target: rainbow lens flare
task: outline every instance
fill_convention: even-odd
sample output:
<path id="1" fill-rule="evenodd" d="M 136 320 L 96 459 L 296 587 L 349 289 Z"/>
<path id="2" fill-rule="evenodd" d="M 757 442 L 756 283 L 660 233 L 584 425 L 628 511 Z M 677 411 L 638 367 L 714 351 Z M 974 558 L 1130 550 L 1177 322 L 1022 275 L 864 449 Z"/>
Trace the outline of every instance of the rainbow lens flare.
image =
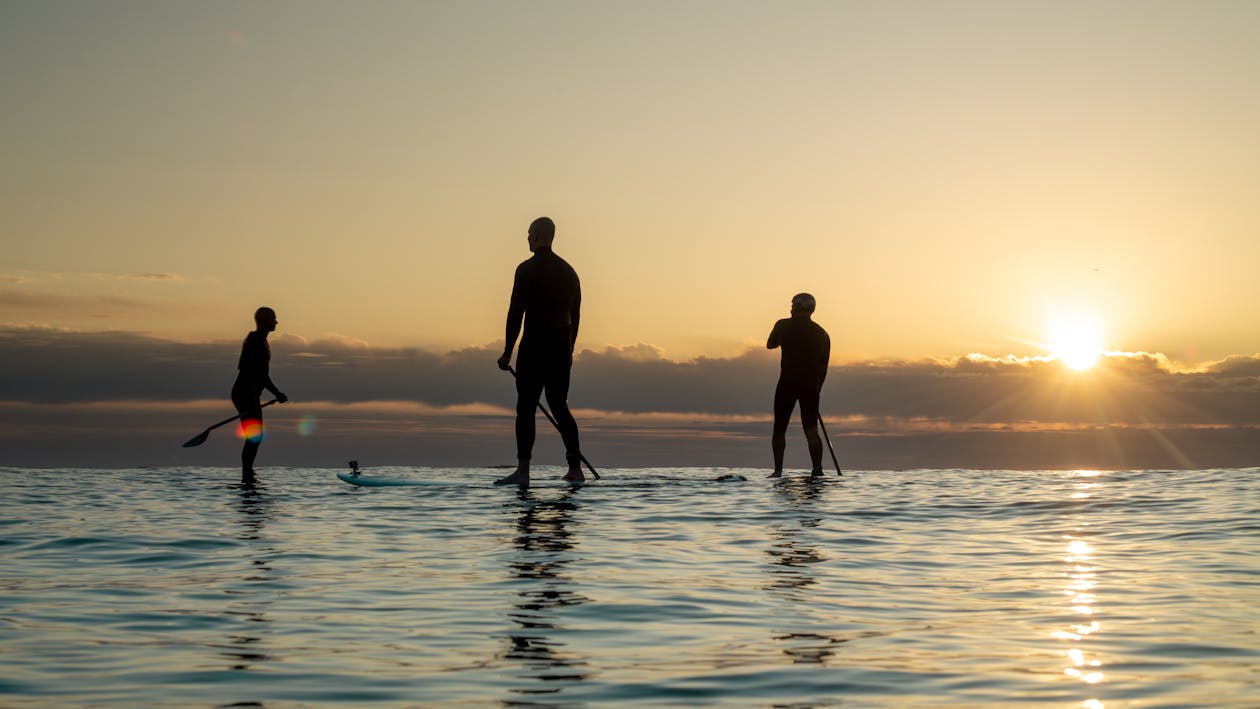
<path id="1" fill-rule="evenodd" d="M 263 423 L 260 419 L 242 419 L 239 423 L 237 429 L 237 437 L 247 441 L 256 443 L 261 441 L 265 435 Z"/>
<path id="2" fill-rule="evenodd" d="M 317 417 L 312 414 L 306 414 L 298 421 L 297 430 L 300 436 L 305 437 L 309 437 L 314 435 L 318 428 L 318 422 Z"/>

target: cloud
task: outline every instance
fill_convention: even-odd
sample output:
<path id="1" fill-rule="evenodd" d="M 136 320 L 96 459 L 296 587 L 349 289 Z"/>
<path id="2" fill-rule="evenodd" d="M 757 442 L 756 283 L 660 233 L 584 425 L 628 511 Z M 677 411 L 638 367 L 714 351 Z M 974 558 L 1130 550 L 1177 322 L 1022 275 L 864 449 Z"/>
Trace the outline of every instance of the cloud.
<path id="1" fill-rule="evenodd" d="M 11 286 L 0 289 L 0 310 L 27 316 L 31 315 L 105 319 L 144 313 L 187 313 L 187 305 L 176 307 L 167 300 L 155 297 L 139 298 L 128 293 L 100 292 L 103 282 L 111 284 L 110 288 L 119 288 L 131 283 L 142 290 L 149 284 L 182 284 L 191 282 L 188 278 L 178 273 L 144 272 L 123 274 L 99 272 L 93 273 L 61 273 L 41 271 L 18 271 L 0 274 L 0 282 Z"/>
<path id="2" fill-rule="evenodd" d="M 172 282 L 182 282 L 186 280 L 184 277 L 178 274 L 166 273 L 156 273 L 148 272 L 146 273 L 139 273 L 125 274 L 118 277 L 124 280 L 147 281 Z"/>
<path id="3" fill-rule="evenodd" d="M 1252 464 L 1260 433 L 1260 356 L 1236 356 L 1193 370 L 1183 370 L 1158 353 L 1112 353 L 1088 372 L 1075 372 L 1050 359 L 973 355 L 941 359 L 854 362 L 831 366 L 822 409 L 832 435 L 849 462 L 884 467 L 1150 467 Z M 293 441 L 293 455 L 301 457 L 336 440 L 370 442 L 375 450 L 405 458 L 408 450 L 424 449 L 428 460 L 478 461 L 488 445 L 501 446 L 509 459 L 514 390 L 510 377 L 493 366 L 501 347 L 493 344 L 439 353 L 416 348 L 377 347 L 352 338 L 278 336 L 273 339 L 273 379 L 295 400 L 270 416 L 293 418 L 303 412 L 337 422 L 316 441 Z M 34 441 L 80 432 L 99 443 L 124 420 L 149 432 L 171 425 L 164 438 L 188 437 L 209 419 L 232 413 L 226 398 L 234 377 L 240 341 L 178 342 L 127 332 L 79 332 L 33 327 L 0 328 L 0 402 L 5 402 L 6 426 L 20 427 Z M 570 401 L 582 421 L 584 439 L 621 460 L 655 465 L 662 460 L 759 461 L 766 456 L 770 404 L 778 369 L 776 354 L 755 348 L 735 357 L 671 361 L 656 347 L 641 345 L 584 350 L 577 355 Z M 5 447 L 27 446 L 11 435 Z"/>
<path id="4" fill-rule="evenodd" d="M 84 318 L 106 319 L 144 312 L 177 312 L 171 305 L 160 302 L 116 295 L 69 295 L 56 293 L 34 292 L 6 288 L 0 290 L 0 309 L 26 314 L 33 313 L 48 314 Z"/>
<path id="5" fill-rule="evenodd" d="M 1204 368 L 1207 372 L 1220 376 L 1235 378 L 1260 378 L 1260 355 L 1252 356 L 1231 356 L 1219 362 L 1211 364 Z"/>
<path id="6" fill-rule="evenodd" d="M 1237 356 L 1191 371 L 1178 370 L 1161 354 L 1135 353 L 1108 355 L 1093 371 L 1075 372 L 1045 358 L 998 358 L 974 355 L 945 359 L 861 362 L 833 365 L 824 392 L 824 412 L 837 417 L 965 422 L 978 425 L 1030 423 L 1099 424 L 1260 424 L 1260 356 Z M 239 341 L 179 342 L 128 332 L 79 332 L 37 327 L 0 328 L 0 400 L 48 403 L 112 400 L 192 400 L 225 396 L 235 378 Z M 510 377 L 493 366 L 501 348 L 494 344 L 439 353 L 417 348 L 375 347 L 361 340 L 335 336 L 315 339 L 287 335 L 272 337 L 273 377 L 286 392 L 305 399 L 345 402 L 404 401 L 444 407 L 480 403 L 510 404 L 514 395 Z M 656 347 L 638 345 L 584 350 L 577 354 L 570 402 L 576 407 L 607 412 L 734 416 L 763 415 L 772 396 L 778 367 L 774 353 L 756 349 L 728 358 L 666 359 Z"/>
<path id="7" fill-rule="evenodd" d="M 26 270 L 17 271 L 0 274 L 0 281 L 23 284 L 30 283 L 50 283 L 63 284 L 76 281 L 136 281 L 181 283 L 192 281 L 187 277 L 179 273 L 156 272 L 117 273 L 107 272 L 61 272 Z"/>

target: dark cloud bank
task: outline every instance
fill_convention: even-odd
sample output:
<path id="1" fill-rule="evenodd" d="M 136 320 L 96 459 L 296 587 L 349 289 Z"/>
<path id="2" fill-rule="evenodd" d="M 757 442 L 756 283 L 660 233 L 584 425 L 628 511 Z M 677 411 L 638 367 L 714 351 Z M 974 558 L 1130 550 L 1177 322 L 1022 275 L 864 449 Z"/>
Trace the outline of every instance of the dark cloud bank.
<path id="1" fill-rule="evenodd" d="M 860 363 L 831 367 L 822 410 L 843 465 L 852 468 L 1117 468 L 1250 467 L 1260 462 L 1260 357 L 1239 355 L 1194 372 L 1177 371 L 1158 355 L 1111 356 L 1089 373 L 1068 372 L 1055 362 L 977 357 L 929 361 Z M 184 344 L 131 333 L 77 333 L 29 328 L 0 329 L 0 465 L 37 466 L 232 465 L 237 444 L 226 428 L 199 449 L 181 449 L 178 443 L 232 412 L 225 399 L 235 373 L 239 342 Z M 265 464 L 336 466 L 352 456 L 380 465 L 482 465 L 510 463 L 513 456 L 510 416 L 514 395 L 510 376 L 495 369 L 496 347 L 477 347 L 440 354 L 417 349 L 372 347 L 340 340 L 308 341 L 279 336 L 273 340 L 273 376 L 295 402 L 269 410 L 270 437 L 262 452 Z M 758 350 L 730 358 L 702 358 L 682 363 L 664 359 L 650 346 L 580 352 L 570 404 L 583 411 L 584 449 L 597 466 L 767 465 L 768 410 L 778 366 L 775 354 Z M 559 445 L 541 417 L 537 463 L 561 462 Z M 803 441 L 796 427 L 789 438 L 789 465 L 806 466 Z M 296 422 L 305 415 L 319 422 L 315 435 L 298 436 Z"/>

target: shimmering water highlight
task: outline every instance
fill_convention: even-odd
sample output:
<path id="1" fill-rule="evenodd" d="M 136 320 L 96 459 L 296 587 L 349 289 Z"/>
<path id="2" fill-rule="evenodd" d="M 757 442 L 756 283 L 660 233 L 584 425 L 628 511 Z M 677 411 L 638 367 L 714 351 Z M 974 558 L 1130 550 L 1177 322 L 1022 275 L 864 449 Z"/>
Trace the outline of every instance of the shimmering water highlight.
<path id="1" fill-rule="evenodd" d="M 558 484 L 559 469 L 535 471 L 541 484 L 526 493 L 488 485 L 502 470 L 396 469 L 369 472 L 439 482 L 421 487 L 361 489 L 336 481 L 333 469 L 259 469 L 260 484 L 241 487 L 232 469 L 0 470 L 6 501 L 0 516 L 0 706 L 227 706 L 609 705 L 867 706 L 1250 707 L 1260 695 L 1260 649 L 1255 610 L 1260 604 L 1260 470 L 1030 472 L 945 470 L 847 472 L 845 478 L 765 480 L 763 469 L 603 470 L 604 481 L 575 489 Z M 745 481 L 714 482 L 729 473 Z"/>

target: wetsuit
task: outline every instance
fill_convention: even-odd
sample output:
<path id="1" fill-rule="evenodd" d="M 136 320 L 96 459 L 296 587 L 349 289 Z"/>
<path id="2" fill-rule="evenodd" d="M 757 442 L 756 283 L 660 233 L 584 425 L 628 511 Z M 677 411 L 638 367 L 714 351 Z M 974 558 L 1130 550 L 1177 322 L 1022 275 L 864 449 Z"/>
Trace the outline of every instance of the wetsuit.
<path id="1" fill-rule="evenodd" d="M 260 397 L 264 390 L 277 391 L 269 376 L 270 347 L 264 332 L 252 331 L 244 339 L 238 365 L 238 375 L 231 391 L 231 399 L 242 419 L 262 420 Z"/>
<path id="2" fill-rule="evenodd" d="M 567 404 L 573 350 L 579 328 L 581 295 L 579 278 L 572 267 L 548 248 L 538 248 L 533 256 L 519 265 L 516 271 L 506 325 L 506 355 L 510 355 L 524 323 L 524 331 L 517 359 L 517 409 L 515 426 L 518 460 L 530 460 L 535 437 L 535 409 L 544 390 L 565 445 L 567 458 L 572 464 L 580 459 L 578 429 Z"/>
<path id="3" fill-rule="evenodd" d="M 781 371 L 774 395 L 774 419 L 772 441 L 776 470 L 781 469 L 785 438 L 792 411 L 799 400 L 801 421 L 808 442 L 814 471 L 821 470 L 822 444 L 817 432 L 820 392 L 826 377 L 830 350 L 830 337 L 824 329 L 804 314 L 777 321 L 767 341 L 768 349 L 781 348 Z"/>

